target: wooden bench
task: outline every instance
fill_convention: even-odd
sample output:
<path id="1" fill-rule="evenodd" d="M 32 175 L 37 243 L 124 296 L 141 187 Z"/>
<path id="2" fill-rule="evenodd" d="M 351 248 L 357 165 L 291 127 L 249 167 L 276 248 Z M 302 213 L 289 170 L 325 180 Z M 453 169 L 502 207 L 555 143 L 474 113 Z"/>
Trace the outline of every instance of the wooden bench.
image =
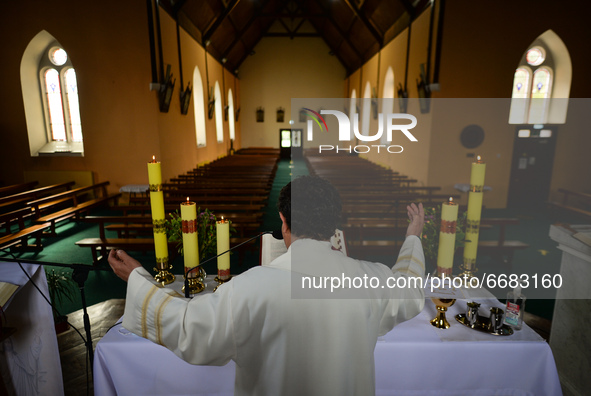
<path id="1" fill-rule="evenodd" d="M 84 248 L 90 248 L 92 253 L 93 262 L 94 266 L 107 257 L 110 250 L 115 249 L 122 249 L 128 251 L 142 251 L 140 252 L 154 251 L 154 240 L 150 238 L 86 238 L 76 242 L 77 245 Z M 168 245 L 169 256 L 172 261 L 176 254 L 176 242 L 169 242 Z"/>
<path id="2" fill-rule="evenodd" d="M 36 223 L 44 223 L 49 222 L 51 225 L 49 235 L 55 236 L 55 223 L 72 218 L 80 219 L 82 214 L 99 207 L 107 205 L 111 201 L 117 201 L 121 194 L 108 194 L 106 188 L 109 183 L 108 181 L 88 186 L 79 188 L 36 200 L 28 203 L 34 210 L 37 217 Z M 88 198 L 85 196 L 94 191 L 94 197 Z M 63 206 L 67 207 L 60 209 Z M 44 214 L 46 212 L 50 213 Z"/>
<path id="3" fill-rule="evenodd" d="M 591 194 L 576 191 L 560 188 L 559 187 L 558 192 L 563 194 L 562 201 L 560 202 L 548 202 L 549 205 L 555 208 L 568 211 L 568 212 L 583 216 L 588 219 L 591 219 Z M 577 200 L 577 202 L 573 202 L 573 199 Z"/>
<path id="4" fill-rule="evenodd" d="M 197 205 L 203 210 L 208 209 L 215 214 L 218 218 L 223 215 L 226 218 L 232 219 L 236 217 L 241 217 L 247 214 L 252 217 L 262 217 L 262 213 L 258 213 L 262 210 L 262 205 L 218 205 L 212 204 L 210 205 Z M 125 215 L 136 213 L 141 214 L 151 214 L 151 209 L 150 205 L 117 205 L 111 207 L 112 210 L 121 211 Z M 180 212 L 180 204 L 164 204 L 166 214 L 167 213 L 178 211 Z"/>
<path id="5" fill-rule="evenodd" d="M 406 234 L 407 223 L 400 222 L 395 219 L 366 218 L 362 219 L 350 220 L 348 224 L 342 227 L 347 241 L 347 246 L 354 258 L 369 259 L 373 256 L 383 256 L 396 253 L 396 248 L 400 247 Z M 482 218 L 481 223 L 481 229 L 489 229 L 493 227 L 500 227 L 497 240 L 479 240 L 478 247 L 478 255 L 492 256 L 495 261 L 504 263 L 507 270 L 511 270 L 512 262 L 515 251 L 528 248 L 528 245 L 520 241 L 506 239 L 506 226 L 519 224 L 519 220 L 512 218 Z M 457 254 L 462 255 L 461 249 Z"/>
<path id="6" fill-rule="evenodd" d="M 26 183 L 9 185 L 8 186 L 0 187 L 0 197 L 2 197 L 25 191 L 34 187 L 39 184 L 38 183 L 37 181 L 34 181 Z"/>
<path id="7" fill-rule="evenodd" d="M 122 249 L 128 251 L 142 251 L 140 252 L 154 251 L 154 240 L 150 238 L 86 238 L 76 242 L 76 245 L 85 248 L 90 248 L 92 253 L 93 262 L 94 266 L 107 257 L 110 250 L 115 249 Z M 171 262 L 176 255 L 178 242 L 168 242 L 168 249 L 170 260 Z M 246 241 L 248 238 L 230 238 L 230 245 L 236 245 Z M 257 241 L 253 240 L 251 245 Z"/>
<path id="8" fill-rule="evenodd" d="M 27 216 L 31 215 L 31 208 L 23 208 L 15 211 L 0 215 L 0 224 L 3 224 L 7 231 L 0 238 L 0 248 L 18 247 L 23 251 L 29 250 L 38 251 L 43 249 L 41 238 L 42 231 L 50 227 L 49 223 L 31 225 L 27 227 L 25 224 L 25 220 Z M 34 245 L 28 245 L 28 237 L 35 237 L 36 241 Z M 11 227 L 16 223 L 18 226 L 18 231 L 13 232 Z"/>
<path id="9" fill-rule="evenodd" d="M 61 183 L 42 187 L 17 193 L 0 198 L 0 208 L 13 208 L 25 206 L 30 201 L 54 194 L 60 191 L 68 191 L 75 184 L 74 180 L 69 182 Z"/>
<path id="10" fill-rule="evenodd" d="M 509 268 L 506 269 L 511 269 L 513 257 L 516 250 L 527 249 L 529 245 L 517 240 L 506 240 L 506 225 L 519 225 L 519 219 L 513 218 L 481 218 L 481 229 L 485 227 L 499 227 L 499 232 L 497 240 L 483 240 L 479 238 L 478 249 L 478 254 L 490 256 L 503 263 Z"/>

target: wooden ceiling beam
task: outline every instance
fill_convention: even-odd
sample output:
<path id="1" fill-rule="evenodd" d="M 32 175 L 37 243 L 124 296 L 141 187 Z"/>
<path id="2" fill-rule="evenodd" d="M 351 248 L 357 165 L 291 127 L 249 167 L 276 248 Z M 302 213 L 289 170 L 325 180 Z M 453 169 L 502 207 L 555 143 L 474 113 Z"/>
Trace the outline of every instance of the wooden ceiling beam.
<path id="1" fill-rule="evenodd" d="M 415 17 L 415 8 L 409 0 L 399 0 L 402 4 L 409 15 L 410 15 L 412 21 Z"/>
<path id="2" fill-rule="evenodd" d="M 213 34 L 232 10 L 237 4 L 238 4 L 239 0 L 231 0 L 222 12 L 204 31 L 203 36 L 204 43 L 211 38 Z"/>
<path id="3" fill-rule="evenodd" d="M 241 41 L 242 37 L 257 19 L 261 14 L 261 12 L 270 0 L 265 0 L 255 11 L 252 16 L 249 20 L 240 31 L 236 35 L 232 42 L 227 48 L 222 55 L 223 58 L 227 58 L 230 52 L 235 45 L 240 41 Z"/>
<path id="4" fill-rule="evenodd" d="M 367 16 L 363 13 L 361 11 L 358 7 L 349 0 L 343 0 L 359 19 L 360 19 L 376 40 L 381 48 L 383 45 L 383 35 L 375 25 L 373 21 L 367 18 Z"/>
<path id="5" fill-rule="evenodd" d="M 186 2 L 188 0 L 178 0 L 172 4 L 172 10 L 175 15 L 180 11 Z"/>
<path id="6" fill-rule="evenodd" d="M 322 36 L 318 33 L 305 33 L 285 32 L 286 33 L 278 32 L 269 32 L 262 35 L 265 37 L 288 37 L 292 38 L 297 37 L 320 37 Z"/>

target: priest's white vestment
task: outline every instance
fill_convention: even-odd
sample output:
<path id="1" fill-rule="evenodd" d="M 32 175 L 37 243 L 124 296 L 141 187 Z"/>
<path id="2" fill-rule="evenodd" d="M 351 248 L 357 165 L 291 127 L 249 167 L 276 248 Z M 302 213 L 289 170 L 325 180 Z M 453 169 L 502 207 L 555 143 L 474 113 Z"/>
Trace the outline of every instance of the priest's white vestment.
<path id="1" fill-rule="evenodd" d="M 178 293 L 157 284 L 145 269 L 137 268 L 130 274 L 123 325 L 126 329 L 166 347 L 189 363 L 205 365 L 225 365 L 231 358 L 236 364 L 235 395 L 336 395 L 371 395 L 375 393 L 374 358 L 373 354 L 378 335 L 384 335 L 397 324 L 416 316 L 424 307 L 424 292 L 419 282 L 415 287 L 392 287 L 400 277 L 424 277 L 424 257 L 420 239 L 409 235 L 403 244 L 397 262 L 392 269 L 382 264 L 356 260 L 332 249 L 330 242 L 302 239 L 294 241 L 286 253 L 273 261 L 269 266 L 255 267 L 237 276 L 213 293 L 198 295 L 191 300 L 179 297 Z M 307 299 L 308 279 L 325 280 L 329 276 L 335 277 L 324 290 L 313 289 Z M 376 278 L 371 287 L 356 287 L 364 280 Z M 337 277 L 345 282 L 335 289 Z M 352 280 L 352 285 L 346 282 L 347 277 Z"/>

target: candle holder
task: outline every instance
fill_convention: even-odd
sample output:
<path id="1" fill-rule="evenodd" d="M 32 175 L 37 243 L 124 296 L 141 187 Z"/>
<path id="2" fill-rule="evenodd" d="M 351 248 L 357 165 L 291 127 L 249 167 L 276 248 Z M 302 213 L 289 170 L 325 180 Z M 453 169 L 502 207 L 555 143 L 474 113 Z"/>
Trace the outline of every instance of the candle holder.
<path id="1" fill-rule="evenodd" d="M 478 270 L 475 262 L 466 261 L 461 265 L 460 266 L 460 270 L 462 271 L 459 276 L 460 278 L 464 279 L 464 283 L 465 287 L 471 287 L 473 282 L 472 279 L 476 278 L 475 274 Z"/>
<path id="2" fill-rule="evenodd" d="M 193 295 L 201 292 L 205 290 L 205 283 L 206 274 L 205 270 L 201 267 L 199 267 L 199 273 L 194 277 L 185 275 L 188 284 L 189 290 L 189 294 Z M 185 286 L 183 286 L 182 289 L 183 293 L 185 290 Z"/>
<path id="3" fill-rule="evenodd" d="M 440 329 L 449 329 L 450 325 L 446 318 L 446 310 L 450 307 L 455 303 L 456 299 L 440 298 L 432 297 L 431 299 L 436 306 L 438 313 L 436 317 L 430 321 L 433 326 Z"/>
<path id="4" fill-rule="evenodd" d="M 217 276 L 213 279 L 219 284 L 214 288 L 213 292 L 215 292 L 218 288 L 218 287 L 224 283 L 225 283 L 231 280 L 232 278 L 231 274 L 228 278 L 224 279 L 223 279 L 218 276 Z"/>
<path id="5" fill-rule="evenodd" d="M 165 285 L 169 284 L 175 281 L 175 275 L 174 275 L 168 271 L 173 268 L 168 262 L 168 257 L 158 260 L 156 267 L 154 270 L 158 272 L 154 277 L 157 283 L 161 283 Z"/>

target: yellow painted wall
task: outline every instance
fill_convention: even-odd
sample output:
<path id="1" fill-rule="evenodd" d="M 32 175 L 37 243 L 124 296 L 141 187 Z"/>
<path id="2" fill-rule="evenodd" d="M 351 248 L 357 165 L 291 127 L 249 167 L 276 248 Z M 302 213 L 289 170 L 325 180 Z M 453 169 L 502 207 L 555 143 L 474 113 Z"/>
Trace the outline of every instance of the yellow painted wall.
<path id="1" fill-rule="evenodd" d="M 483 154 L 487 163 L 486 184 L 494 188 L 485 195 L 485 206 L 492 208 L 506 207 L 508 193 L 515 127 L 508 124 L 508 109 L 502 111 L 502 104 L 486 110 L 481 109 L 483 102 L 463 101 L 454 103 L 444 98 L 510 98 L 514 69 L 531 42 L 550 28 L 562 39 L 569 51 L 573 67 L 570 98 L 584 98 L 588 96 L 589 79 L 586 65 L 591 64 L 591 53 L 580 48 L 580 37 L 591 34 L 591 29 L 585 13 L 574 13 L 561 7 L 559 3 L 546 1 L 540 2 L 533 8 L 525 3 L 513 3 L 509 6 L 499 3 L 477 3 L 466 0 L 446 2 L 439 80 L 441 91 L 434 91 L 430 114 L 423 115 L 410 107 L 408 112 L 418 117 L 419 124 L 415 130 L 420 143 L 407 143 L 403 154 L 386 156 L 369 154 L 368 158 L 419 180 L 420 184 L 441 186 L 444 193 L 457 193 L 453 184 L 468 182 L 471 159 L 466 154 Z M 584 114 L 588 112 L 590 102 L 571 101 L 566 125 L 558 125 L 558 136 L 551 185 L 550 199 L 558 199 L 557 188 L 564 188 L 591 193 L 591 178 L 580 170 L 591 167 L 591 160 L 583 148 L 591 146 L 591 134 L 585 132 Z M 410 98 L 418 98 L 416 82 L 419 78 L 420 64 L 427 61 L 430 8 L 413 21 L 409 61 L 408 90 Z M 407 29 L 385 46 L 381 52 L 379 96 L 383 89 L 383 83 L 388 64 L 394 69 L 396 89 L 400 81 L 404 86 L 404 64 L 406 57 Z M 485 140 L 481 146 L 472 150 L 462 147 L 459 138 L 462 129 L 473 122 L 485 130 Z M 351 74 L 344 86 L 355 87 L 359 98 L 360 74 L 369 76 L 372 87 L 377 83 L 375 57 Z M 399 110 L 395 101 L 394 110 Z"/>
<path id="2" fill-rule="evenodd" d="M 291 115 L 291 98 L 329 98 L 342 97 L 345 71 L 337 58 L 328 54 L 329 49 L 321 38 L 294 38 L 296 39 L 267 37 L 262 39 L 255 49 L 255 54 L 247 58 L 240 68 L 239 75 L 241 83 L 242 96 L 240 117 L 242 133 L 242 146 L 247 147 L 260 146 L 279 147 L 279 128 L 289 128 L 289 120 L 293 117 L 298 117 L 298 113 Z M 255 112 L 258 107 L 263 107 L 265 111 L 264 123 L 257 123 Z M 283 123 L 276 122 L 276 112 L 279 107 L 285 108 L 285 118 Z"/>
<path id="3" fill-rule="evenodd" d="M 210 161 L 226 153 L 229 147 L 227 122 L 224 122 L 225 142 L 219 145 L 215 139 L 215 128 L 213 120 L 207 123 L 207 147 L 197 149 L 192 103 L 188 115 L 180 115 L 179 93 L 180 85 L 175 23 L 165 12 L 161 11 L 161 18 L 164 62 L 172 65 L 172 72 L 177 80 L 168 114 L 159 112 L 156 92 L 148 90 L 151 80 L 150 57 L 146 2 L 138 0 L 119 2 L 111 1 L 81 3 L 70 0 L 57 2 L 4 3 L 0 37 L 5 40 L 3 61 L 0 67 L 4 100 L 0 110 L 0 133 L 5 142 L 0 148 L 0 183 L 8 184 L 22 182 L 25 171 L 93 171 L 96 181 L 111 181 L 110 189 L 115 191 L 125 184 L 147 183 L 146 164 L 153 154 L 163 162 L 163 177 L 167 179 L 193 168 L 197 162 Z M 19 73 L 22 54 L 29 43 L 40 30 L 46 30 L 62 44 L 68 53 L 77 73 L 85 153 L 84 157 L 30 157 Z M 181 39 L 185 86 L 192 78 L 193 69 L 196 64 L 202 72 L 202 80 L 206 82 L 204 50 L 181 29 Z M 210 81 L 222 83 L 222 68 L 218 62 L 209 59 Z M 230 81 L 232 74 L 226 72 L 226 86 Z"/>
<path id="4" fill-rule="evenodd" d="M 407 89 L 411 98 L 407 112 L 417 117 L 417 127 L 410 132 L 417 138 L 418 142 L 411 142 L 401 134 L 395 135 L 391 144 L 404 146 L 404 150 L 401 154 L 378 153 L 374 151 L 364 157 L 417 180 L 419 185 L 429 185 L 428 175 L 431 158 L 429 154 L 431 143 L 431 113 L 421 114 L 416 100 L 417 96 L 416 79 L 420 79 L 420 72 L 419 65 L 426 62 L 428 43 L 429 12 L 425 12 L 415 20 L 412 26 L 409 59 L 409 65 Z M 406 58 L 408 35 L 408 28 L 402 33 L 385 46 L 380 56 L 380 78 L 378 96 L 382 94 L 385 75 L 388 67 L 393 67 L 396 91 L 399 81 L 404 88 L 404 80 L 406 65 Z M 363 74 L 369 76 L 372 87 L 377 86 L 377 64 L 378 56 L 376 55 L 366 65 L 371 67 L 364 67 Z M 370 125 L 370 130 L 373 131 L 377 128 L 373 120 Z M 398 102 L 394 102 L 394 112 L 399 111 Z M 356 73 L 350 77 L 356 77 Z"/>

